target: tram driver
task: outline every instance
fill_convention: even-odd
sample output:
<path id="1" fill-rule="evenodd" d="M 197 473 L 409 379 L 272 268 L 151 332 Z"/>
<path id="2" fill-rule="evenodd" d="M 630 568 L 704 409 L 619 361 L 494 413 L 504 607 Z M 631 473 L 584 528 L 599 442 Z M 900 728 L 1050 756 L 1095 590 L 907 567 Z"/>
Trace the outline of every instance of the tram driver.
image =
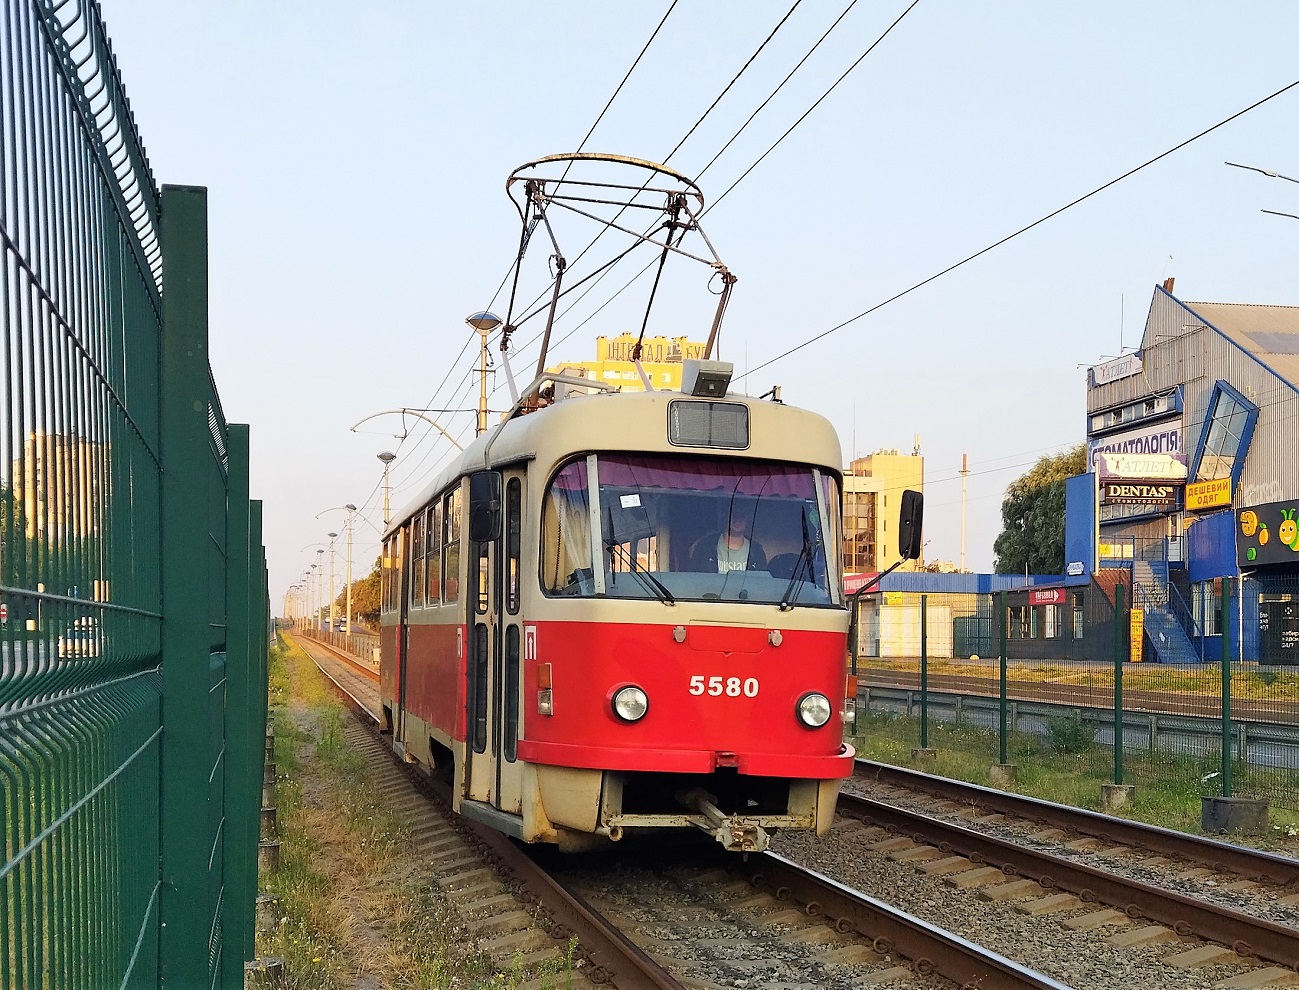
<path id="1" fill-rule="evenodd" d="M 768 565 L 766 554 L 761 544 L 750 536 L 753 518 L 752 508 L 732 504 L 720 512 L 717 530 L 708 532 L 695 543 L 691 557 L 694 570 L 712 573 L 726 573 L 737 570 L 765 571 Z"/>

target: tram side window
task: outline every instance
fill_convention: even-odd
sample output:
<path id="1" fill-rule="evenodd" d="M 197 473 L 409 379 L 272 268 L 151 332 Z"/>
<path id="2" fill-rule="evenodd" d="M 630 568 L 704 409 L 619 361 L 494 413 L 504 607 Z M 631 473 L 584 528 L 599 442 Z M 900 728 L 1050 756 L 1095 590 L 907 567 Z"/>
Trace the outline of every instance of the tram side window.
<path id="1" fill-rule="evenodd" d="M 507 484 L 506 497 L 506 522 L 505 526 L 506 540 L 506 606 L 509 614 L 517 614 L 520 608 L 521 570 L 521 479 L 512 477 Z"/>
<path id="2" fill-rule="evenodd" d="M 449 603 L 458 601 L 460 580 L 459 576 L 461 549 L 460 545 L 461 529 L 461 494 L 458 487 L 443 499 L 443 569 L 442 602 Z"/>
<path id="3" fill-rule="evenodd" d="M 381 608 L 384 612 L 391 610 L 390 594 L 391 580 L 391 565 L 392 545 L 391 540 L 385 540 L 382 546 L 380 566 L 380 588 Z"/>
<path id="4" fill-rule="evenodd" d="M 424 530 L 424 518 L 422 514 L 413 519 L 411 545 L 412 563 L 411 605 L 415 607 L 422 607 L 424 603 L 425 571 L 424 566 L 425 547 Z"/>
<path id="5" fill-rule="evenodd" d="M 542 582 L 546 591 L 552 593 L 575 593 L 590 594 L 592 579 L 589 494 L 585 461 L 574 461 L 558 472 L 546 493 L 542 514 Z"/>
<path id="6" fill-rule="evenodd" d="M 441 588 L 442 527 L 443 514 L 440 501 L 435 501 L 428 511 L 426 538 L 427 547 L 425 560 L 427 573 L 426 598 L 428 604 L 431 606 L 440 604 Z"/>

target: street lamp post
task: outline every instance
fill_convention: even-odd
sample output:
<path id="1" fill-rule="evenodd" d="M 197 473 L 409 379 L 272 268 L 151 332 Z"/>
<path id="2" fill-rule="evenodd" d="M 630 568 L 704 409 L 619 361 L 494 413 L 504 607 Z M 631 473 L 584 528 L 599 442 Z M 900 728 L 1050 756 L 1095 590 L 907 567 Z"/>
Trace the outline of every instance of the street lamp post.
<path id="1" fill-rule="evenodd" d="M 353 535 L 354 514 L 358 508 L 350 502 L 342 506 L 332 507 L 317 514 L 317 518 L 331 511 L 346 511 L 347 515 L 346 527 L 347 545 L 346 568 L 345 572 L 346 598 L 345 633 L 350 635 L 352 631 L 352 588 L 353 578 L 352 573 Z"/>
<path id="2" fill-rule="evenodd" d="M 390 451 L 385 451 L 378 454 L 378 458 L 384 465 L 383 485 L 384 495 L 384 524 L 386 529 L 390 521 L 390 464 L 396 459 L 396 454 Z"/>
<path id="3" fill-rule="evenodd" d="M 487 428 L 488 410 L 487 374 L 488 370 L 488 339 L 490 332 L 500 326 L 501 320 L 490 312 L 477 312 L 466 318 L 466 323 L 480 335 L 479 375 L 480 379 L 479 403 L 477 412 L 476 435 L 484 434 Z"/>
<path id="4" fill-rule="evenodd" d="M 336 598 L 334 581 L 335 573 L 335 540 L 338 535 L 337 531 L 326 534 L 330 537 L 329 552 L 330 556 L 329 571 L 329 630 L 332 634 L 336 630 Z"/>

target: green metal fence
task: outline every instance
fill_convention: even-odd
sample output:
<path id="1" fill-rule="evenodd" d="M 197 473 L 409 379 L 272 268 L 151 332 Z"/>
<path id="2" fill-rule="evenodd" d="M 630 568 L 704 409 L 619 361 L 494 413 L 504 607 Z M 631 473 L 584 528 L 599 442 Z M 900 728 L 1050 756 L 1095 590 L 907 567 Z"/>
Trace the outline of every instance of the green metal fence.
<path id="1" fill-rule="evenodd" d="M 0 371 L 5 387 L 0 406 L 0 965 L 0 988 L 239 987 L 251 951 L 265 694 L 268 610 L 259 505 L 248 500 L 248 429 L 226 424 L 207 363 L 206 207 L 203 189 L 155 187 L 96 5 L 85 0 L 0 0 Z"/>
<path id="2" fill-rule="evenodd" d="M 1127 585 L 1117 583 L 1105 589 L 1091 586 L 1080 600 L 1062 592 L 1060 603 L 1030 604 L 1026 591 L 1007 595 L 877 595 L 863 605 L 868 654 L 859 657 L 861 730 L 883 732 L 912 731 L 915 746 L 961 751 L 992 763 L 1030 762 L 1050 772 L 1084 773 L 1113 782 L 1153 785 L 1179 794 L 1268 798 L 1275 807 L 1299 810 L 1299 667 L 1260 660 L 1236 661 L 1239 623 L 1218 618 L 1213 627 L 1227 632 L 1209 640 L 1218 657 L 1207 653 L 1204 664 L 1151 663 L 1150 626 L 1135 620 Z M 1236 582 L 1224 581 L 1220 608 L 1235 619 Z M 1246 599 L 1247 616 L 1260 608 L 1259 593 Z M 1132 648 L 1132 632 L 1140 633 L 1146 648 Z"/>

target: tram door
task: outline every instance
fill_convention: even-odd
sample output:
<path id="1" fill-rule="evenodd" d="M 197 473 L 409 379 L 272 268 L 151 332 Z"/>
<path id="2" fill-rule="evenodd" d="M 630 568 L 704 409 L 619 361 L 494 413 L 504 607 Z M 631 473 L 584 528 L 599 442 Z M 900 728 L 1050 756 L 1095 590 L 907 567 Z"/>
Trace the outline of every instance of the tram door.
<path id="1" fill-rule="evenodd" d="M 394 591 L 397 597 L 398 626 L 396 632 L 396 659 L 397 691 L 395 719 L 396 723 L 393 728 L 393 739 L 404 747 L 397 752 L 403 752 L 406 741 L 405 725 L 406 721 L 409 636 L 409 614 L 411 579 L 408 529 L 403 527 L 396 534 L 392 545 L 397 558 L 395 562 L 396 572 L 396 587 Z"/>
<path id="2" fill-rule="evenodd" d="M 469 771 L 466 797 L 490 803 L 510 813 L 522 813 L 522 773 L 516 762 L 518 735 L 522 645 L 521 562 L 524 473 L 520 470 L 505 473 L 481 472 L 470 477 L 469 579 L 472 591 L 467 596 L 470 634 L 467 655 L 467 741 Z"/>
<path id="3" fill-rule="evenodd" d="M 492 703 L 499 674 L 497 661 L 500 655 L 499 588 L 501 477 L 497 472 L 480 472 L 470 476 L 467 545 L 467 590 L 466 599 L 468 635 L 466 647 L 466 748 L 467 754 L 466 798 L 496 805 L 499 794 L 497 767 L 499 756 L 497 720 Z"/>

